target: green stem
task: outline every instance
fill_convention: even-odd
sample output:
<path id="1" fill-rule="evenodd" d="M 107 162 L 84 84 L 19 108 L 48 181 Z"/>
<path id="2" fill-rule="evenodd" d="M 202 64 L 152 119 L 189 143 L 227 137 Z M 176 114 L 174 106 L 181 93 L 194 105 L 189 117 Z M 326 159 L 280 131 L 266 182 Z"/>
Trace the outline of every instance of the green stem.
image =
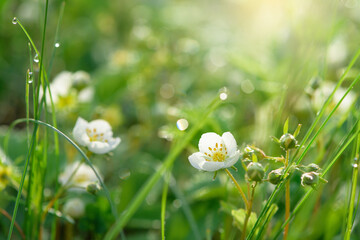
<path id="1" fill-rule="evenodd" d="M 251 193 L 249 201 L 249 205 L 247 209 L 245 219 L 242 233 L 241 238 L 241 240 L 244 240 L 246 236 L 247 225 L 250 218 L 252 212 L 252 208 L 254 196 L 255 190 L 256 185 L 252 187 Z"/>
<path id="2" fill-rule="evenodd" d="M 290 183 L 289 179 L 287 179 L 285 185 L 285 221 L 287 221 L 289 219 L 290 215 Z M 289 224 L 290 223 L 286 224 L 284 231 L 284 235 L 283 240 L 286 240 L 288 235 L 289 228 Z M 289 159 L 289 150 L 286 150 L 285 167 L 286 168 L 288 167 Z"/>
<path id="3" fill-rule="evenodd" d="M 244 202 L 246 209 L 249 209 L 249 203 L 242 189 L 241 188 L 241 187 L 231 173 L 228 169 L 225 169 L 226 172 L 232 180 L 241 196 Z"/>

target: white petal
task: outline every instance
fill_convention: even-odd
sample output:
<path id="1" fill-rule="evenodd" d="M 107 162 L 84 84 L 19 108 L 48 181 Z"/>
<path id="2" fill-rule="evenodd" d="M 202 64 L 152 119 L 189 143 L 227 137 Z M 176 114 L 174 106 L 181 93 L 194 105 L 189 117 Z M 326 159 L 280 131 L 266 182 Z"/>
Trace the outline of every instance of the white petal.
<path id="1" fill-rule="evenodd" d="M 195 168 L 200 170 L 204 170 L 200 167 L 200 164 L 206 161 L 204 158 L 202 153 L 198 152 L 197 152 L 195 153 L 194 153 L 188 157 L 190 164 Z"/>
<path id="2" fill-rule="evenodd" d="M 92 87 L 88 87 L 79 92 L 78 97 L 78 101 L 82 103 L 90 102 L 92 99 L 94 95 L 94 89 Z"/>
<path id="3" fill-rule="evenodd" d="M 238 160 L 240 156 L 240 151 L 238 151 L 240 150 L 236 151 L 233 155 L 226 159 L 225 164 L 225 168 L 227 168 L 233 166 Z"/>
<path id="4" fill-rule="evenodd" d="M 112 149 L 114 149 L 118 146 L 121 141 L 121 140 L 118 136 L 117 138 L 113 138 L 108 141 L 108 142 Z"/>
<path id="5" fill-rule="evenodd" d="M 89 123 L 89 127 L 90 129 L 94 129 L 94 128 L 98 130 L 96 131 L 103 132 L 111 131 L 111 127 L 109 123 L 107 121 L 100 119 L 96 120 L 94 120 L 90 122 Z"/>
<path id="6" fill-rule="evenodd" d="M 227 149 L 228 153 L 229 156 L 233 155 L 236 152 L 237 148 L 237 144 L 235 139 L 233 135 L 229 132 L 225 132 L 224 134 L 223 132 L 222 138 L 224 142 Z"/>
<path id="7" fill-rule="evenodd" d="M 202 170 L 206 171 L 210 171 L 211 172 L 216 171 L 220 169 L 225 168 L 224 162 L 215 162 L 209 161 L 205 161 L 199 164 L 199 165 L 202 169 Z"/>
<path id="8" fill-rule="evenodd" d="M 221 145 L 223 142 L 222 138 L 217 134 L 212 132 L 210 132 L 202 135 L 199 141 L 198 147 L 199 147 L 200 152 L 205 153 L 211 153 L 211 150 L 210 152 L 209 147 L 213 149 L 216 145 L 217 142 L 218 144 L 218 148 L 220 143 Z"/>
<path id="9" fill-rule="evenodd" d="M 75 141 L 79 144 L 83 146 L 85 146 L 91 141 L 86 133 L 86 129 L 88 126 L 88 122 L 82 118 L 80 116 L 77 120 L 77 121 L 73 130 L 73 134 Z"/>
<path id="10" fill-rule="evenodd" d="M 51 89 L 52 92 L 57 93 L 54 95 L 59 95 L 63 96 L 68 94 L 68 92 L 72 85 L 73 80 L 72 79 L 72 73 L 65 71 L 63 71 L 56 76 L 50 85 Z"/>
<path id="11" fill-rule="evenodd" d="M 90 142 L 87 146 L 90 151 L 97 154 L 104 154 L 109 152 L 114 149 L 110 146 L 110 144 L 109 143 L 97 141 L 92 141 L 94 142 Z"/>

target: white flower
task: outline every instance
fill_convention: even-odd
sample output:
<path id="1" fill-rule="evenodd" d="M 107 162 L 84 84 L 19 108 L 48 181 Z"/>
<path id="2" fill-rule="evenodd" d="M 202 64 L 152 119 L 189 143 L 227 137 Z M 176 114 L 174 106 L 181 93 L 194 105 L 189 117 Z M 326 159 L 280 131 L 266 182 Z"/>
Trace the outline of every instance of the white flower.
<path id="1" fill-rule="evenodd" d="M 73 130 L 73 135 L 77 143 L 88 148 L 92 152 L 99 154 L 104 154 L 111 151 L 116 148 L 121 141 L 119 137 L 113 139 L 113 133 L 111 127 L 107 121 L 99 119 L 89 122 L 80 117 L 77 120 L 77 121 Z"/>
<path id="2" fill-rule="evenodd" d="M 59 73 L 50 84 L 51 93 L 53 101 L 57 108 L 61 110 L 68 110 L 75 107 L 79 103 L 84 103 L 89 102 L 92 100 L 94 93 L 94 89 L 91 85 L 91 80 L 89 74 L 83 71 L 78 71 L 73 73 L 66 71 L 62 71 L 64 72 Z M 48 106 L 51 106 L 50 96 L 48 91 L 46 91 L 46 101 Z M 40 100 L 43 95 L 43 90 L 41 87 L 40 92 Z"/>
<path id="3" fill-rule="evenodd" d="M 65 204 L 63 208 L 63 212 L 73 218 L 78 218 L 84 215 L 85 211 L 85 205 L 83 201 L 79 198 L 75 198 L 68 200 Z"/>
<path id="4" fill-rule="evenodd" d="M 73 187 L 86 188 L 88 185 L 98 181 L 98 179 L 90 166 L 83 164 L 81 164 L 79 168 L 77 170 L 75 174 L 72 178 L 69 184 Z M 80 162 L 74 162 L 74 163 L 67 165 L 63 173 L 60 174 L 59 178 L 59 182 L 63 185 L 65 185 L 68 181 L 71 176 L 78 166 Z M 95 171 L 99 172 L 97 168 L 95 166 Z"/>
<path id="5" fill-rule="evenodd" d="M 233 136 L 230 132 L 226 132 L 221 136 L 215 133 L 211 132 L 202 135 L 199 142 L 199 149 L 200 151 L 193 154 L 189 157 L 190 164 L 194 167 L 200 170 L 209 171 L 216 171 L 220 169 L 227 168 L 232 166 L 236 163 L 240 156 L 240 152 L 237 148 L 237 143 Z"/>

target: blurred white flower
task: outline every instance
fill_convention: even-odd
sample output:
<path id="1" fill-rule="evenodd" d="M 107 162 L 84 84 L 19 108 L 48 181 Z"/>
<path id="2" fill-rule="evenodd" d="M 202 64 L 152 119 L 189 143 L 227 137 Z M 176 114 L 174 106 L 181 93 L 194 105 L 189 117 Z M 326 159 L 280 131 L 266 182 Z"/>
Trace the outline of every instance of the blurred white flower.
<path id="1" fill-rule="evenodd" d="M 79 198 L 74 198 L 67 201 L 64 206 L 63 209 L 64 214 L 68 215 L 73 218 L 78 218 L 84 215 L 85 211 L 85 205 L 83 201 Z"/>
<path id="2" fill-rule="evenodd" d="M 68 184 L 72 187 L 84 188 L 85 190 L 88 185 L 98 181 L 98 179 L 90 166 L 83 164 L 82 163 Z M 59 178 L 59 182 L 63 185 L 65 185 L 69 180 L 73 173 L 79 165 L 81 163 L 77 162 L 74 162 L 74 163 L 67 165 L 63 173 L 60 174 Z M 95 166 L 95 171 L 99 172 L 97 168 Z"/>
<path id="3" fill-rule="evenodd" d="M 334 65 L 338 65 L 342 63 L 346 58 L 348 54 L 348 52 L 346 44 L 343 38 L 339 37 L 337 37 L 329 46 L 327 52 L 327 59 L 328 63 Z"/>
<path id="4" fill-rule="evenodd" d="M 321 107 L 334 89 L 336 85 L 334 83 L 326 82 L 320 87 L 320 88 L 316 89 L 313 95 L 312 102 L 313 105 L 316 111 L 320 110 Z M 350 91 L 344 99 L 337 110 L 341 113 L 345 113 L 349 110 L 356 100 L 357 96 L 352 92 Z M 346 91 L 343 87 L 339 87 L 337 91 L 335 93 L 330 103 L 331 108 L 335 106 L 341 99 L 345 93 Z"/>
<path id="5" fill-rule="evenodd" d="M 239 158 L 240 152 L 237 148 L 237 144 L 235 139 L 230 132 L 226 132 L 221 136 L 213 132 L 209 132 L 202 135 L 199 142 L 199 149 L 200 151 L 193 154 L 189 157 L 190 164 L 194 167 L 200 170 L 209 171 L 216 171 L 220 169 L 227 168 L 232 166 L 236 163 Z"/>
<path id="6" fill-rule="evenodd" d="M 91 81 L 90 76 L 87 72 L 82 71 L 78 71 L 74 73 L 64 71 L 59 73 L 50 84 L 50 88 L 53 101 L 55 105 L 59 109 L 68 110 L 76 106 L 77 103 L 84 103 L 88 102 L 92 99 L 94 94 L 94 90 L 93 86 L 90 86 Z M 46 92 L 46 102 L 49 107 L 51 106 L 50 96 L 47 90 Z M 40 100 L 43 95 L 43 90 L 41 87 L 40 92 Z"/>
<path id="7" fill-rule="evenodd" d="M 119 137 L 113 139 L 113 134 L 112 129 L 110 125 L 107 121 L 100 119 L 89 122 L 80 117 L 77 120 L 77 121 L 73 130 L 73 135 L 77 143 L 88 148 L 92 152 L 99 154 L 104 154 L 109 152 L 113 150 L 117 147 L 121 140 Z"/>

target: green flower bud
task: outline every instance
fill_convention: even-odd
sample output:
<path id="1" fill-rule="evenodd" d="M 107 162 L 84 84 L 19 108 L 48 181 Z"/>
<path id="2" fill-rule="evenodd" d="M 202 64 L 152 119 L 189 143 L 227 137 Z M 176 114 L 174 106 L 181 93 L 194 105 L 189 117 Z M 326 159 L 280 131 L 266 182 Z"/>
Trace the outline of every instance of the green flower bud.
<path id="1" fill-rule="evenodd" d="M 297 141 L 294 136 L 288 133 L 287 133 L 283 135 L 282 135 L 280 139 L 280 145 L 283 149 L 288 150 L 296 147 L 297 143 Z"/>
<path id="2" fill-rule="evenodd" d="M 283 175 L 283 168 L 278 168 L 280 169 L 272 170 L 273 171 L 269 172 L 268 177 L 269 182 L 275 185 L 278 185 L 276 184 L 280 183 L 281 179 Z"/>
<path id="3" fill-rule="evenodd" d="M 263 167 L 260 163 L 256 162 L 251 162 L 247 167 L 247 175 L 249 179 L 253 181 L 260 182 L 263 178 L 265 174 L 265 171 Z"/>
<path id="4" fill-rule="evenodd" d="M 306 171 L 309 172 L 318 172 L 322 169 L 316 164 L 312 163 L 306 166 Z"/>
<path id="5" fill-rule="evenodd" d="M 301 179 L 301 185 L 303 186 L 307 185 L 305 186 L 312 186 L 318 183 L 319 181 L 319 173 L 313 172 L 310 172 L 302 174 Z"/>
<path id="6" fill-rule="evenodd" d="M 92 183 L 88 185 L 87 184 L 86 191 L 94 195 L 98 194 L 97 193 L 100 189 L 100 187 L 98 183 Z"/>

